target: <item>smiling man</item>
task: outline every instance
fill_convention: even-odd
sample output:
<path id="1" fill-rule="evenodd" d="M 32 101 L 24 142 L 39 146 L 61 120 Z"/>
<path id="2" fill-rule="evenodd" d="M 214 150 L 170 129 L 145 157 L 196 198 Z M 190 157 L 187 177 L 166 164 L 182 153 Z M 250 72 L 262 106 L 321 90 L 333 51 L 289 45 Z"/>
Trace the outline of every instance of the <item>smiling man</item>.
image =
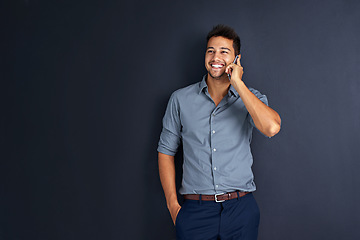
<path id="1" fill-rule="evenodd" d="M 217 25 L 209 33 L 207 37 L 207 47 L 205 57 L 205 66 L 208 72 L 200 82 L 175 91 L 170 98 L 163 121 L 163 126 L 158 147 L 159 172 L 169 211 L 176 228 L 177 239 L 233 239 L 250 240 L 257 239 L 259 220 L 259 210 L 256 202 L 252 194 L 256 189 L 251 168 L 253 161 L 250 146 L 253 127 L 255 127 L 266 136 L 271 137 L 279 132 L 281 121 L 280 116 L 272 109 L 268 105 L 267 97 L 256 90 L 247 87 L 243 81 L 243 68 L 240 62 L 240 39 L 232 28 L 222 25 Z M 179 192 L 183 195 L 185 201 L 182 206 L 178 203 L 175 182 L 175 170 L 174 157 L 182 141 L 184 161 L 182 185 Z"/>

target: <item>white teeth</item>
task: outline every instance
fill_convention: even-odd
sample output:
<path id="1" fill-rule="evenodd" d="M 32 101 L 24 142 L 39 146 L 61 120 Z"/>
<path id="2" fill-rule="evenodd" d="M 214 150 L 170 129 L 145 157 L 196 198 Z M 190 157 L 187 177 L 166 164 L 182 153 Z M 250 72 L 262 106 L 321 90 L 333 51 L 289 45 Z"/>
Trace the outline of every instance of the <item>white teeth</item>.
<path id="1" fill-rule="evenodd" d="M 219 68 L 223 67 L 221 66 L 223 65 L 212 65 L 212 67 Z"/>

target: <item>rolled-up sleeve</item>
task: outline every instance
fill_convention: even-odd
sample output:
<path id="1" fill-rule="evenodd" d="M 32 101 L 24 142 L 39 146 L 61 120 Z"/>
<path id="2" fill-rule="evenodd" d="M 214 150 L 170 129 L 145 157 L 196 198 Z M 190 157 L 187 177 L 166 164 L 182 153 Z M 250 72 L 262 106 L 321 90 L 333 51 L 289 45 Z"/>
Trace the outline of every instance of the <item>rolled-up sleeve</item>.
<path id="1" fill-rule="evenodd" d="M 268 100 L 266 96 L 266 95 L 261 94 L 259 91 L 252 88 L 249 88 L 250 91 L 261 101 L 268 106 Z M 248 112 L 248 119 L 250 122 L 252 126 L 256 128 L 255 124 L 250 114 Z"/>
<path id="2" fill-rule="evenodd" d="M 181 136 L 181 125 L 180 116 L 179 103 L 176 97 L 175 91 L 171 96 L 169 101 L 167 107 L 165 114 L 163 118 L 163 126 L 158 145 L 157 151 L 165 154 L 173 156 L 175 155 L 180 144 Z"/>

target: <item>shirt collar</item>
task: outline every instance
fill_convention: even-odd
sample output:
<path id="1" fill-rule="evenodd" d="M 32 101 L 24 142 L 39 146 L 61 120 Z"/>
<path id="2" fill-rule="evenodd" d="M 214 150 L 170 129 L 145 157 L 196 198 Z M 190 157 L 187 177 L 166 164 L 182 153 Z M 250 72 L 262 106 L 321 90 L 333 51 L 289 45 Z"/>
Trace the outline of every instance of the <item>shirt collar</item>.
<path id="1" fill-rule="evenodd" d="M 238 93 L 232 85 L 231 84 L 228 92 L 228 93 L 229 96 L 234 95 L 232 96 L 239 97 L 239 94 Z"/>
<path id="2" fill-rule="evenodd" d="M 204 75 L 201 82 L 200 81 L 199 90 L 199 94 L 206 88 L 207 90 L 208 87 L 206 81 L 206 75 Z"/>
<path id="3" fill-rule="evenodd" d="M 208 75 L 204 75 L 201 82 L 200 81 L 199 90 L 199 95 L 205 88 L 207 89 L 208 87 L 206 81 L 206 76 Z M 232 96 L 238 97 L 239 95 L 235 89 L 231 84 L 228 92 L 228 93 L 229 96 L 234 95 Z"/>

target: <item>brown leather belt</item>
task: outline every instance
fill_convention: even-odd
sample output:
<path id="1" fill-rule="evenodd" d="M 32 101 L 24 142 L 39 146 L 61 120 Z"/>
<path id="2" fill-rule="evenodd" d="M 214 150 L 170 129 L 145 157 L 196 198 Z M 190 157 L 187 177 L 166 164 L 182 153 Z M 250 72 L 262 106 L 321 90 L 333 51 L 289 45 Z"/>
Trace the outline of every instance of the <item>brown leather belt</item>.
<path id="1" fill-rule="evenodd" d="M 227 200 L 236 199 L 234 198 L 242 197 L 249 193 L 250 192 L 242 192 L 236 191 L 234 192 L 226 193 L 222 194 L 210 195 L 201 195 L 201 200 L 208 201 L 223 202 Z M 200 200 L 200 194 L 186 194 L 185 196 L 184 194 L 184 199 L 193 200 Z"/>

